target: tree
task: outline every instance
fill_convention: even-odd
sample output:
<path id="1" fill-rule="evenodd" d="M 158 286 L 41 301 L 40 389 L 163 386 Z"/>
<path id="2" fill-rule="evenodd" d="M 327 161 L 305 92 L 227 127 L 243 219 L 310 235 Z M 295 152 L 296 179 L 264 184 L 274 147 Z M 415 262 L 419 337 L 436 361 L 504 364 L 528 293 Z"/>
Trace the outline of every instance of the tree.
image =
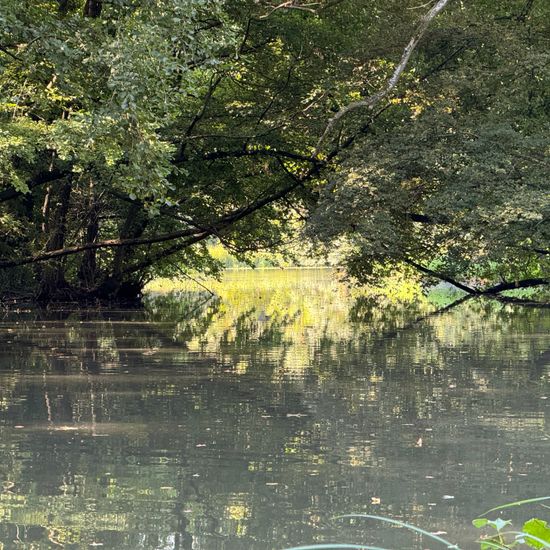
<path id="1" fill-rule="evenodd" d="M 310 234 L 326 244 L 338 243 L 346 248 L 346 261 L 351 274 L 363 282 L 376 279 L 391 269 L 412 267 L 430 278 L 440 278 L 472 294 L 496 294 L 505 290 L 549 284 L 550 280 L 550 186 L 548 182 L 549 60 L 547 44 L 549 13 L 547 7 L 530 2 L 517 11 L 508 3 L 481 5 L 453 18 L 459 30 L 452 34 L 446 29 L 433 29 L 421 48 L 421 59 L 408 90 L 393 99 L 396 108 L 379 113 L 376 132 L 361 138 L 333 172 L 313 217 Z M 445 64 L 433 73 L 428 61 Z M 346 122 L 344 130 L 350 133 L 354 120 Z"/>
<path id="2" fill-rule="evenodd" d="M 204 243 L 214 235 L 230 248 L 243 252 L 275 244 L 296 221 L 301 202 L 313 198 L 303 183 L 318 175 L 322 162 L 311 154 L 329 113 L 345 100 L 359 64 L 368 59 L 363 37 L 377 30 L 377 14 L 385 7 L 396 18 L 399 3 L 383 2 L 358 12 L 356 5 L 320 5 L 316 11 L 298 6 L 270 6 L 241 1 L 224 6 L 218 2 L 92 2 L 26 3 L 4 0 L 2 49 L 3 145 L 4 189 L 1 193 L 5 233 L 2 269 L 19 267 L 21 277 L 29 278 L 28 265 L 34 268 L 31 278 L 38 280 L 40 298 L 134 296 L 153 274 L 173 273 L 174 264 L 213 270 Z M 350 38 L 346 29 L 353 14 L 359 35 Z M 386 37 L 372 39 L 371 48 L 380 47 Z"/>
<path id="3" fill-rule="evenodd" d="M 148 214 L 165 201 L 174 184 L 168 178 L 175 170 L 172 160 L 176 147 L 164 134 L 180 117 L 189 114 L 188 98 L 201 93 L 212 69 L 234 44 L 234 32 L 218 2 L 187 2 L 175 1 L 102 4 L 88 0 L 83 6 L 76 2 L 3 2 L 2 73 L 2 113 L 4 142 L 2 147 L 4 219 L 8 239 L 18 227 L 17 243 L 4 242 L 5 256 L 20 264 L 37 255 L 58 257 L 56 253 L 83 245 L 83 254 L 71 261 L 57 259 L 35 269 L 43 298 L 95 290 L 110 278 L 117 279 L 113 291 L 127 283 L 129 291 L 136 282 L 123 279 L 129 256 L 123 248 L 98 257 L 98 240 L 140 239 L 153 218 Z M 130 203 L 120 202 L 112 193 L 123 196 Z"/>
<path id="4" fill-rule="evenodd" d="M 353 242 L 356 236 L 334 216 L 334 232 L 326 231 L 322 213 L 332 216 L 330 202 L 338 193 L 343 212 L 347 211 L 346 190 L 353 194 L 353 184 L 333 185 L 353 172 L 354 159 L 365 158 L 365 148 L 388 152 L 388 158 L 372 158 L 359 169 L 374 170 L 401 151 L 406 134 L 417 140 L 430 124 L 428 117 L 414 115 L 415 110 L 431 111 L 439 123 L 448 115 L 441 91 L 451 89 L 449 67 L 476 66 L 471 36 L 484 34 L 488 18 L 492 26 L 513 26 L 509 33 L 516 45 L 524 42 L 523 32 L 535 10 L 499 23 L 493 20 L 510 2 L 467 10 L 453 3 L 440 15 L 448 1 L 439 0 L 419 18 L 417 5 L 394 0 L 378 0 L 366 6 L 357 0 L 335 2 L 266 4 L 243 0 L 228 2 L 171 0 L 22 2 L 2 0 L 3 34 L 0 38 L 2 140 L 0 158 L 3 170 L 0 204 L 1 256 L 0 267 L 12 289 L 17 278 L 26 286 L 35 284 L 42 299 L 135 297 L 149 278 L 195 268 L 212 272 L 220 267 L 209 257 L 206 242 L 215 237 L 236 254 L 278 247 L 311 216 L 310 234 L 329 242 L 336 237 Z M 428 213 L 410 212 L 400 185 L 394 183 L 391 203 L 403 206 L 396 218 L 428 219 Z M 401 243 L 416 243 L 417 225 L 402 226 Z M 456 108 L 462 118 L 474 120 L 472 109 L 459 101 Z M 390 253 L 374 262 L 403 261 L 404 255 Z M 367 204 L 370 215 L 385 215 L 381 205 Z M 379 245 L 387 245 L 394 230 L 388 225 Z M 427 224 L 431 229 L 456 226 L 448 215 L 449 223 Z M 361 249 L 361 265 L 371 264 L 367 249 Z M 415 261 L 425 259 L 418 250 L 411 246 Z M 402 36 L 413 36 L 408 46 Z M 359 220 L 363 215 L 348 209 Z"/>

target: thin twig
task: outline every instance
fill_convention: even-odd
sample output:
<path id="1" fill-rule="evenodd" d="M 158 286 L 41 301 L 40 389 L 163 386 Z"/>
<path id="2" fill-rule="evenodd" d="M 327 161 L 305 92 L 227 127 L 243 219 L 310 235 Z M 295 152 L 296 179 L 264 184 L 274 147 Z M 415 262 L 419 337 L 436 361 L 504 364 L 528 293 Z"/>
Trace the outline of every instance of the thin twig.
<path id="1" fill-rule="evenodd" d="M 170 262 L 172 266 L 176 268 L 184 277 L 192 281 L 205 290 L 213 297 L 215 294 L 214 292 L 199 281 L 190 275 L 182 269 L 179 265 L 174 262 Z"/>

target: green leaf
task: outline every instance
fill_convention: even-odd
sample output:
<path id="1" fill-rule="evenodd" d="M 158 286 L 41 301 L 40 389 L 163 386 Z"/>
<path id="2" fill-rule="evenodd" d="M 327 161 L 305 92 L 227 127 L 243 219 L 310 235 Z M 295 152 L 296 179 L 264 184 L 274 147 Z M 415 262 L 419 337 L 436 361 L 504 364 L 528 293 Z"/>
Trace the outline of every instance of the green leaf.
<path id="1" fill-rule="evenodd" d="M 473 520 L 472 523 L 476 528 L 481 528 L 487 525 L 487 524 L 489 520 L 486 518 L 477 518 Z"/>
<path id="2" fill-rule="evenodd" d="M 526 543 L 533 548 L 550 548 L 550 528 L 547 523 L 548 522 L 535 518 L 534 518 L 527 521 L 523 526 L 523 532 L 536 538 L 537 540 L 530 537 L 526 537 Z"/>
<path id="3" fill-rule="evenodd" d="M 491 521 L 487 521 L 487 525 L 491 526 L 492 527 L 498 531 L 500 531 L 506 526 L 511 524 L 512 522 L 509 520 L 504 520 L 500 518 L 495 519 L 497 520 Z"/>

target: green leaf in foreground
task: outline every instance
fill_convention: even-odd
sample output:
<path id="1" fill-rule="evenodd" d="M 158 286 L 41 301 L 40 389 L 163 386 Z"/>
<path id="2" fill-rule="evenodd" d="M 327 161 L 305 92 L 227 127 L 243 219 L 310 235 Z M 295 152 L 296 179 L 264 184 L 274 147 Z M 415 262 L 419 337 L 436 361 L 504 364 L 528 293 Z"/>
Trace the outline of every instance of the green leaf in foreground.
<path id="1" fill-rule="evenodd" d="M 536 538 L 537 540 L 530 537 L 526 537 L 526 543 L 533 548 L 550 548 L 550 528 L 547 523 L 548 522 L 534 518 L 527 521 L 523 526 L 523 532 Z"/>
<path id="2" fill-rule="evenodd" d="M 512 522 L 509 520 L 504 520 L 500 518 L 497 518 L 497 519 L 493 521 L 489 520 L 486 524 L 494 528 L 495 530 L 500 531 L 506 526 L 511 524 Z"/>
<path id="3" fill-rule="evenodd" d="M 489 520 L 486 518 L 477 518 L 473 520 L 472 523 L 476 528 L 481 528 L 487 525 Z"/>
<path id="4" fill-rule="evenodd" d="M 362 518 L 373 519 L 396 525 L 419 533 L 441 543 L 446 545 L 448 549 L 461 550 L 458 546 L 440 537 L 418 527 L 401 521 L 379 516 L 367 514 L 349 514 L 335 517 L 334 519 L 355 518 Z"/>

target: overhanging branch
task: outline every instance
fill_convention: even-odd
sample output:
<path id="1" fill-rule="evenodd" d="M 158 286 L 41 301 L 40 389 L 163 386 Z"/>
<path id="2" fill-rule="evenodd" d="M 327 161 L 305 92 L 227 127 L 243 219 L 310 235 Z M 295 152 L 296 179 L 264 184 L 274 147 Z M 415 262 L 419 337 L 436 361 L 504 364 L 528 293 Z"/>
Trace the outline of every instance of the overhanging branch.
<path id="1" fill-rule="evenodd" d="M 476 295 L 480 294 L 480 291 L 464 284 L 456 280 L 445 274 L 439 273 L 424 266 L 420 264 L 409 258 L 404 258 L 403 260 L 406 264 L 410 265 L 419 271 L 431 277 L 435 277 L 452 285 L 469 294 Z"/>
<path id="2" fill-rule="evenodd" d="M 537 286 L 541 286 L 550 284 L 550 279 L 540 278 L 531 278 L 522 280 L 500 283 L 482 291 L 482 294 L 491 295 L 497 294 L 509 290 L 513 290 L 523 288 L 529 288 Z"/>
<path id="3" fill-rule="evenodd" d="M 373 109 L 383 99 L 388 96 L 397 84 L 408 63 L 413 52 L 424 35 L 433 19 L 446 7 L 450 0 L 438 0 L 436 4 L 421 18 L 416 30 L 404 50 L 400 61 L 384 87 L 376 93 L 364 99 L 353 102 L 340 109 L 330 120 L 317 144 L 313 157 L 317 156 L 324 141 L 327 136 L 332 130 L 338 121 L 350 112 L 359 108 L 365 108 Z"/>
<path id="4" fill-rule="evenodd" d="M 36 263 L 77 254 L 89 250 L 148 245 L 171 241 L 187 237 L 190 238 L 183 243 L 176 245 L 174 253 L 181 249 L 203 240 L 222 231 L 267 205 L 277 201 L 284 197 L 301 185 L 301 180 L 295 180 L 280 190 L 222 217 L 205 227 L 188 228 L 181 230 L 145 238 L 123 239 L 113 239 L 84 244 L 46 252 L 19 259 L 0 261 L 0 269 L 9 268 Z"/>
<path id="5" fill-rule="evenodd" d="M 500 283 L 484 289 L 476 289 L 458 281 L 449 276 L 430 269 L 408 258 L 404 258 L 403 261 L 426 275 L 442 280 L 471 295 L 476 296 L 495 296 L 505 291 L 546 285 L 550 285 L 550 279 L 544 278 L 532 278 Z"/>
<path id="6" fill-rule="evenodd" d="M 127 239 L 113 239 L 84 244 L 46 252 L 31 256 L 14 260 L 10 260 L 0 261 L 0 269 L 10 268 L 49 260 L 77 254 L 89 250 L 94 250 L 106 248 L 116 248 L 121 247 L 146 245 L 164 242 L 196 234 L 198 230 L 192 229 L 177 231 L 147 238 Z"/>
<path id="7" fill-rule="evenodd" d="M 36 176 L 28 185 L 29 190 L 31 190 L 42 185 L 61 179 L 69 175 L 70 173 L 59 170 L 51 170 L 53 171 L 44 172 Z M 1 192 L 0 193 L 0 203 L 8 201 L 18 197 L 24 195 L 25 193 L 12 187 Z"/>

